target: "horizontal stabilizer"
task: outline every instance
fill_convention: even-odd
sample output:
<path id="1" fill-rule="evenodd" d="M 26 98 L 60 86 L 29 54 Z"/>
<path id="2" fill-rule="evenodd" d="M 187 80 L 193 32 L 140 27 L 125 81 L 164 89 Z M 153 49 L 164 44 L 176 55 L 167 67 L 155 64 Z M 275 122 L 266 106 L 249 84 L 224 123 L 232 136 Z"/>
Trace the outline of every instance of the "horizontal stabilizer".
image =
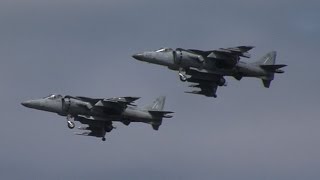
<path id="1" fill-rule="evenodd" d="M 174 117 L 172 115 L 168 115 L 173 113 L 175 112 L 167 111 L 157 111 L 149 110 L 148 112 L 153 116 L 163 118 L 170 118 Z"/>
<path id="2" fill-rule="evenodd" d="M 277 64 L 275 65 L 260 65 L 261 68 L 269 72 L 278 73 L 284 73 L 284 71 L 279 69 L 282 68 L 288 65 L 281 64 Z"/>

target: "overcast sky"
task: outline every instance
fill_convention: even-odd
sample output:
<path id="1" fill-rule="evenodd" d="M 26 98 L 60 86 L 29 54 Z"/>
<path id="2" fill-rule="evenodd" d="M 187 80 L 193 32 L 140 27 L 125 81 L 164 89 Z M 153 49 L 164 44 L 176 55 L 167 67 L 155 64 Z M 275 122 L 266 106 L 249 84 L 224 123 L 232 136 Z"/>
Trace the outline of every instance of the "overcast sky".
<path id="1" fill-rule="evenodd" d="M 130 179 L 137 180 L 190 179 L 251 180 L 258 179 L 269 180 L 320 179 L 320 133 L 319 102 L 320 82 L 319 78 L 320 26 L 320 1 L 276 0 L 265 1 L 259 0 L 213 0 L 209 1 L 171 0 L 153 1 L 145 0 L 0 0 L 0 100 L 1 123 L 0 130 L 0 179 L 78 179 Z M 206 50 L 239 45 L 252 45 L 257 47 L 251 51 L 253 57 L 246 61 L 254 61 L 273 49 L 278 52 L 277 61 L 282 64 L 288 64 L 285 74 L 277 75 L 270 89 L 265 89 L 259 79 L 244 79 L 239 82 L 228 77 L 229 86 L 219 88 L 217 99 L 182 93 L 188 89 L 186 83 L 180 82 L 177 73 L 163 67 L 140 62 L 133 59 L 131 55 L 138 52 L 157 49 L 161 47 L 180 47 Z M 141 96 L 138 105 L 148 104 L 159 95 L 167 95 L 166 110 L 175 111 L 174 118 L 165 120 L 159 131 L 153 131 L 149 124 L 133 124 L 128 127 L 121 124 L 115 124 L 118 128 L 107 135 L 107 141 L 103 142 L 98 138 L 75 136 L 72 130 L 68 129 L 65 118 L 54 114 L 28 109 L 20 105 L 21 101 L 45 96 L 51 93 L 100 97 L 125 96 Z"/>

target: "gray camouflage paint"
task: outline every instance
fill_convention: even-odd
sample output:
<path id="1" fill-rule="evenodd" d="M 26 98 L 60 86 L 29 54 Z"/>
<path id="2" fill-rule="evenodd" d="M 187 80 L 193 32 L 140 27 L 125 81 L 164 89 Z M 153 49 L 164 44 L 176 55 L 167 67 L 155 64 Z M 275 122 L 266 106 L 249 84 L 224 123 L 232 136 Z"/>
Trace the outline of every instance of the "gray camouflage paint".
<path id="1" fill-rule="evenodd" d="M 166 0 L 160 1 L 141 0 L 135 1 L 121 0 L 102 1 L 98 0 L 86 1 L 59 0 L 55 1 L 41 0 L 1 0 L 0 5 L 0 83 L 1 115 L 0 138 L 0 179 L 7 179 L 117 179 L 213 179 L 232 180 L 271 179 L 276 180 L 319 179 L 320 153 L 319 93 L 320 89 L 318 70 L 320 65 L 318 52 L 320 39 L 319 8 L 320 2 L 315 0 L 299 1 L 286 0 L 280 1 L 227 0 L 215 1 Z M 272 49 L 278 51 L 277 61 L 289 65 L 285 74 L 278 76 L 271 89 L 263 89 L 257 79 L 243 79 L 240 84 L 228 77 L 229 87 L 220 89 L 218 100 L 197 96 L 192 96 L 182 93 L 187 88 L 176 78 L 172 78 L 177 74 L 162 68 L 134 61 L 130 56 L 136 52 L 167 46 L 206 49 L 237 46 L 243 44 L 252 44 L 256 46 L 252 59 L 258 59 L 260 55 Z M 160 131 L 154 131 L 146 124 L 133 124 L 126 128 L 121 123 L 104 144 L 99 139 L 72 137 L 69 129 L 65 128 L 65 120 L 53 114 L 31 111 L 21 106 L 20 102 L 33 97 L 44 96 L 48 93 L 81 94 L 96 97 L 133 95 L 143 97 L 141 104 L 150 102 L 159 94 L 165 94 L 169 100 L 165 107 L 175 112 L 175 117 L 162 125 Z"/>
<path id="2" fill-rule="evenodd" d="M 128 125 L 132 122 L 143 122 L 151 125 L 154 130 L 158 130 L 162 123 L 162 118 L 171 118 L 171 112 L 163 110 L 165 102 L 165 97 L 162 96 L 157 98 L 153 103 L 145 108 L 136 107 L 132 103 L 140 98 L 132 97 L 125 97 L 102 99 L 96 99 L 85 97 L 77 97 L 57 95 L 50 95 L 46 97 L 38 99 L 24 101 L 21 104 L 26 107 L 39 110 L 56 113 L 62 116 L 67 116 L 67 124 L 70 129 L 72 129 L 76 126 L 74 121 L 78 121 L 82 124 L 86 124 L 88 128 L 82 127 L 78 129 L 83 130 L 90 130 L 78 135 L 92 136 L 97 137 L 102 137 L 102 140 L 105 141 L 106 132 L 110 132 L 115 127 L 111 124 L 115 121 L 121 122 L 126 125 Z"/>

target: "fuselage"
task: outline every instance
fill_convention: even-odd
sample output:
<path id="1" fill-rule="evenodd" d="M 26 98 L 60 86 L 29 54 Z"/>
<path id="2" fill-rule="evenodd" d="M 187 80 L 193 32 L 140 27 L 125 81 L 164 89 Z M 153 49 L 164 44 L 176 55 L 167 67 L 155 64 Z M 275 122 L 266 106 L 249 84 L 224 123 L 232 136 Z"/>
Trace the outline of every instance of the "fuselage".
<path id="1" fill-rule="evenodd" d="M 137 54 L 133 55 L 134 58 L 138 60 L 150 63 L 168 67 L 169 69 L 178 71 L 180 69 L 189 69 L 191 68 L 196 69 L 200 72 L 208 73 L 217 74 L 224 76 L 235 76 L 240 75 L 243 77 L 261 77 L 269 75 L 265 70 L 258 66 L 254 64 L 247 63 L 239 61 L 233 66 L 229 67 L 221 66 L 212 58 L 209 59 L 195 53 L 179 49 L 174 50 L 169 48 L 164 48 L 166 49 L 162 49 L 155 51 L 150 51 Z"/>
<path id="2" fill-rule="evenodd" d="M 82 101 L 78 99 L 69 97 L 63 97 L 59 95 L 51 95 L 51 96 L 44 98 L 32 100 L 27 101 L 22 103 L 24 106 L 35 109 L 50 112 L 56 113 L 62 116 L 70 115 L 74 117 L 78 117 L 79 116 L 94 120 L 113 121 L 118 121 L 141 122 L 151 122 L 155 118 L 147 111 L 141 110 L 135 107 L 129 106 L 125 107 L 121 112 L 117 112 L 112 110 L 104 110 L 103 107 L 95 107 L 89 102 Z"/>

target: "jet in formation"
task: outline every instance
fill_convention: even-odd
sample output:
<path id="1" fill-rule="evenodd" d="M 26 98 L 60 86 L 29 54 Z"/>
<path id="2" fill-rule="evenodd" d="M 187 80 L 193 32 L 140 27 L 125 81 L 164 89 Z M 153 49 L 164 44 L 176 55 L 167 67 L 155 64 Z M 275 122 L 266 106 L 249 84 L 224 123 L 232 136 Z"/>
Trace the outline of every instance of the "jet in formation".
<path id="1" fill-rule="evenodd" d="M 209 97 L 217 97 L 216 93 L 218 86 L 226 86 L 227 83 L 224 77 L 227 76 L 231 76 L 240 81 L 244 77 L 254 77 L 259 78 L 262 80 L 264 87 L 269 88 L 275 73 L 284 73 L 284 71 L 280 69 L 287 65 L 281 64 L 276 64 L 276 52 L 274 51 L 268 53 L 256 62 L 248 63 L 239 60 L 242 58 L 249 58 L 251 57 L 248 51 L 255 47 L 252 46 L 237 46 L 239 47 L 226 48 L 222 48 L 215 50 L 206 51 L 193 49 L 185 49 L 179 48 L 175 49 L 169 48 L 162 48 L 158 50 L 134 54 L 133 57 L 138 60 L 150 63 L 165 66 L 170 69 L 178 72 L 181 81 L 186 81 L 192 83 L 190 87 L 201 89 L 185 93 L 199 94 Z"/>
<path id="2" fill-rule="evenodd" d="M 161 124 L 163 118 L 171 118 L 171 111 L 163 111 L 165 102 L 165 97 L 159 97 L 150 105 L 140 108 L 133 104 L 140 97 L 119 97 L 103 99 L 104 98 L 99 99 L 86 97 L 54 95 L 50 95 L 40 99 L 30 100 L 20 103 L 26 107 L 44 111 L 56 113 L 67 118 L 67 126 L 72 130 L 75 126 L 75 120 L 87 126 L 83 127 L 79 127 L 79 129 L 85 131 L 77 135 L 81 135 L 99 137 L 104 141 L 106 140 L 105 136 L 106 132 L 110 132 L 114 129 L 113 122 L 116 121 L 121 122 L 126 125 L 128 125 L 132 122 L 141 122 L 151 124 L 154 130 L 158 130 Z"/>

